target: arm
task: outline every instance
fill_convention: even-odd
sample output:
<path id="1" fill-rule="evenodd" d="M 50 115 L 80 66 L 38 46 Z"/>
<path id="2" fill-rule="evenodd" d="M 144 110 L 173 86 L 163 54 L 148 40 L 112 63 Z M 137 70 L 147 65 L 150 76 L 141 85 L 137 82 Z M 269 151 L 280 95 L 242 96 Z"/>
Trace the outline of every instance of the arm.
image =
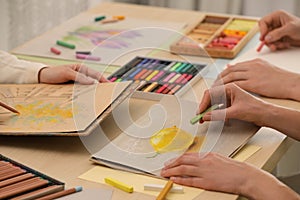
<path id="1" fill-rule="evenodd" d="M 205 121 L 217 120 L 236 119 L 242 120 L 246 121 L 251 122 L 259 126 L 265 126 L 273 128 L 278 130 L 295 139 L 300 140 L 300 136 L 299 132 L 300 128 L 300 111 L 286 108 L 272 104 L 268 103 L 257 98 L 243 90 L 234 84 L 231 83 L 224 86 L 220 86 L 212 88 L 209 90 L 205 91 L 204 95 L 199 107 L 199 111 L 200 113 L 207 109 L 210 105 L 215 104 L 223 103 L 227 107 L 225 109 L 217 110 L 206 113 L 202 119 Z"/>
<path id="2" fill-rule="evenodd" d="M 266 43 L 272 51 L 274 51 L 278 49 L 283 49 L 287 48 L 292 45 L 293 46 L 299 46 L 300 44 L 300 19 L 297 17 L 287 13 L 288 12 L 282 11 L 276 11 L 262 18 L 259 22 L 260 32 L 261 34 L 260 39 L 261 41 L 265 41 Z"/>
<path id="3" fill-rule="evenodd" d="M 31 62 L 20 60 L 16 57 L 12 55 L 2 51 L 0 51 L 0 83 L 54 83 L 62 83 L 70 81 L 74 81 L 78 82 L 82 84 L 92 84 L 95 82 L 108 82 L 101 73 L 87 67 L 87 66 L 79 64 L 75 64 L 58 66 L 47 66 L 43 64 L 39 63 Z"/>
<path id="4" fill-rule="evenodd" d="M 162 169 L 161 174 L 164 177 L 168 177 L 176 183 L 184 185 L 202 188 L 208 190 L 218 191 L 246 196 L 251 199 L 260 200 L 279 200 L 283 199 L 298 200 L 300 199 L 299 195 L 294 192 L 289 188 L 271 175 L 255 167 L 245 163 L 238 162 L 228 158 L 212 153 L 201 154 L 195 153 L 185 153 L 184 155 L 169 163 Z"/>
<path id="5" fill-rule="evenodd" d="M 38 76 L 39 70 L 46 66 L 45 65 L 40 63 L 35 63 L 22 60 L 20 60 L 16 57 L 3 51 L 0 51 L 0 83 L 37 83 L 38 81 Z"/>
<path id="6" fill-rule="evenodd" d="M 300 74 L 291 72 L 280 68 L 275 66 L 268 62 L 261 59 L 256 59 L 242 62 L 233 65 L 229 65 L 223 72 L 222 71 L 215 82 L 214 86 L 230 83 L 234 83 L 243 89 L 247 91 L 259 94 L 264 96 L 276 98 L 289 99 L 300 101 Z"/>

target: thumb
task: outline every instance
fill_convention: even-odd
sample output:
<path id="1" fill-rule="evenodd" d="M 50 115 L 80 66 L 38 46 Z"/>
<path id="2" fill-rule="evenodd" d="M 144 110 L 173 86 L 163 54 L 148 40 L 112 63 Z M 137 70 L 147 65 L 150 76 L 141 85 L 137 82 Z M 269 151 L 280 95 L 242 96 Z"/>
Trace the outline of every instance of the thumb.
<path id="1" fill-rule="evenodd" d="M 282 27 L 275 29 L 271 31 L 266 35 L 265 40 L 266 43 L 271 43 L 275 42 L 279 40 L 285 36 L 289 33 L 288 28 L 287 26 L 282 26 Z"/>

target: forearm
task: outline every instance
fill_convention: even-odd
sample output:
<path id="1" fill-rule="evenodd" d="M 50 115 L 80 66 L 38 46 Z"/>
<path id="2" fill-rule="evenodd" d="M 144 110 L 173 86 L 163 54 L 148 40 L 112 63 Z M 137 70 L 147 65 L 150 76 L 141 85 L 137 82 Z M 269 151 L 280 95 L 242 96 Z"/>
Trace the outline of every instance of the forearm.
<path id="1" fill-rule="evenodd" d="M 273 128 L 287 135 L 288 136 L 300 141 L 300 111 L 287 108 L 271 104 L 265 104 L 264 112 L 260 118 L 262 126 Z"/>
<path id="2" fill-rule="evenodd" d="M 296 200 L 300 200 L 300 196 L 295 192 L 275 178 L 275 177 L 268 173 L 253 167 L 249 167 L 252 169 L 248 170 L 247 176 L 249 177 L 245 180 L 247 180 L 243 186 L 241 190 L 242 195 L 254 200 L 279 200 L 283 199 Z"/>
<path id="3" fill-rule="evenodd" d="M 288 82 L 288 86 L 287 84 L 285 90 L 287 97 L 287 98 L 292 99 L 298 101 L 300 101 L 300 74 L 292 73 L 291 74 L 293 75 L 288 77 L 289 80 L 285 81 Z"/>

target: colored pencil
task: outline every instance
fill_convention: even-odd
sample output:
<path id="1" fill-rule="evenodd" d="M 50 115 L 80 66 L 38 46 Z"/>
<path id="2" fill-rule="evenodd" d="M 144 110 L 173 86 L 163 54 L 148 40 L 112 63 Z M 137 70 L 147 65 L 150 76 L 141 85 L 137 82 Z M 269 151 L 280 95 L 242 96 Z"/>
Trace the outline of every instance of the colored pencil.
<path id="1" fill-rule="evenodd" d="M 166 184 L 162 191 L 161 191 L 156 199 L 157 200 L 161 200 L 165 199 L 166 196 L 171 189 L 173 185 L 173 181 L 171 180 L 169 180 Z"/>
<path id="2" fill-rule="evenodd" d="M 49 182 L 46 180 L 42 179 L 38 177 L 34 177 L 36 178 L 33 178 L 16 183 L 12 185 L 7 186 L 0 189 L 0 199 L 4 198 L 3 199 L 11 197 L 37 188 L 47 185 Z"/>
<path id="3" fill-rule="evenodd" d="M 29 173 L 28 173 L 18 176 L 8 179 L 4 180 L 5 181 L 0 181 L 0 189 L 1 187 L 5 187 L 5 186 L 13 184 L 33 177 L 36 175 Z"/>
<path id="4" fill-rule="evenodd" d="M 12 107 L 0 101 L 0 106 L 14 113 L 19 114 L 21 113 Z"/>
<path id="5" fill-rule="evenodd" d="M 82 191 L 82 187 L 80 186 L 66 190 L 60 191 L 46 196 L 36 199 L 37 200 L 48 200 L 57 198 L 68 195 L 74 193 Z"/>
<path id="6" fill-rule="evenodd" d="M 34 192 L 27 193 L 23 195 L 15 197 L 10 200 L 29 200 L 38 198 L 55 193 L 63 190 L 64 189 L 64 185 L 53 185 L 40 189 L 32 191 Z"/>

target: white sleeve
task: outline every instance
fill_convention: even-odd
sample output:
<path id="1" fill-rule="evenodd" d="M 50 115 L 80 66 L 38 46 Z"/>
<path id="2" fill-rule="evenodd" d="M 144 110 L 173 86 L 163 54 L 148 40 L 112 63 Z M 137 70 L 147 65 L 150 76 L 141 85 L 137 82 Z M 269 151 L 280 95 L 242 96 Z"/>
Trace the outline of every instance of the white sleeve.
<path id="1" fill-rule="evenodd" d="M 0 50 L 0 83 L 38 83 L 38 74 L 40 69 L 46 66 L 44 64 L 20 60 L 15 56 L 12 55 L 6 52 Z"/>

